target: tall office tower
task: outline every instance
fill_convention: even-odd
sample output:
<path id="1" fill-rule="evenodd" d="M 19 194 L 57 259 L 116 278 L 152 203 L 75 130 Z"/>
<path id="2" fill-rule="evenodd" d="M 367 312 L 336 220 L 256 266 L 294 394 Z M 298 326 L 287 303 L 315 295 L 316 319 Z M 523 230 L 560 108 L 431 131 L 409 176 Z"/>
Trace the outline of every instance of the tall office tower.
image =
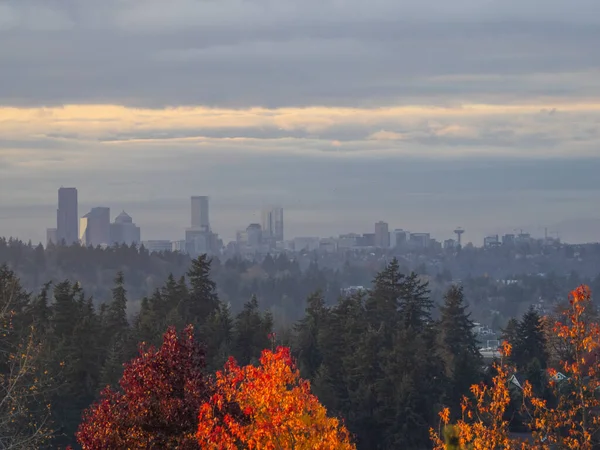
<path id="1" fill-rule="evenodd" d="M 82 245 L 95 247 L 101 245 L 111 245 L 110 230 L 110 208 L 104 207 L 95 207 L 80 220 L 80 241 Z"/>
<path id="2" fill-rule="evenodd" d="M 200 229 L 204 231 L 210 231 L 209 216 L 209 196 L 191 196 L 191 228 L 196 229 Z"/>
<path id="3" fill-rule="evenodd" d="M 79 241 L 78 224 L 78 193 L 76 188 L 67 188 L 61 187 L 58 191 L 57 229 L 57 234 L 56 238 L 59 244 L 63 242 L 67 245 L 70 245 Z"/>
<path id="4" fill-rule="evenodd" d="M 390 244 L 390 237 L 388 224 L 382 221 L 380 221 L 375 224 L 375 246 L 381 248 L 389 248 Z"/>
<path id="5" fill-rule="evenodd" d="M 284 240 L 284 230 L 283 207 L 271 207 L 273 208 L 266 209 L 262 211 L 262 224 L 263 236 L 270 238 L 277 242 Z"/>
<path id="6" fill-rule="evenodd" d="M 141 237 L 140 227 L 136 226 L 131 217 L 124 211 L 116 217 L 114 223 L 110 224 L 110 230 L 111 244 L 124 244 L 129 246 L 133 244 L 140 245 Z"/>

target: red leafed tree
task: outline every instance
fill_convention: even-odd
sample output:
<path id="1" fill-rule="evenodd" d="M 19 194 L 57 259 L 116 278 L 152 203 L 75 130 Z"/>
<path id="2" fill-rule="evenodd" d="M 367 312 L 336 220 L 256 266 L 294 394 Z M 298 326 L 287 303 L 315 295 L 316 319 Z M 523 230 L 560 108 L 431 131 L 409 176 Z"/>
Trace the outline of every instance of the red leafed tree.
<path id="1" fill-rule="evenodd" d="M 311 393 L 309 383 L 300 378 L 299 372 L 293 363 L 288 348 L 279 347 L 275 353 L 264 349 L 258 367 L 250 365 L 241 367 L 231 357 L 224 369 L 216 374 L 216 393 L 199 410 L 198 441 L 202 449 L 213 450 L 235 450 L 240 448 L 261 450 L 292 449 L 350 450 L 355 448 L 350 440 L 348 431 L 337 419 L 327 416 L 327 411 Z M 237 404 L 243 413 L 242 420 L 228 412 L 232 403 Z"/>
<path id="2" fill-rule="evenodd" d="M 85 412 L 76 438 L 84 450 L 99 449 L 200 449 L 196 436 L 199 408 L 210 396 L 210 388 L 203 375 L 204 363 L 204 353 L 193 337 L 193 328 L 189 325 L 179 336 L 173 326 L 165 333 L 162 346 L 158 349 L 141 347 L 139 357 L 126 364 L 120 384 L 121 389 L 117 391 L 108 387 L 102 392 L 100 400 Z"/>

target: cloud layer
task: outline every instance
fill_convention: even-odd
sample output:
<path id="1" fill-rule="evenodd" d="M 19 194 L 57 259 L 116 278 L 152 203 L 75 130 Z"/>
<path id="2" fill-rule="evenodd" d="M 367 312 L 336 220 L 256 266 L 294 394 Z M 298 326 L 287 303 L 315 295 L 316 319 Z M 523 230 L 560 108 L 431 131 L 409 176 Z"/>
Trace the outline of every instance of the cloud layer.
<path id="1" fill-rule="evenodd" d="M 522 0 L 518 1 L 364 0 L 147 0 L 5 0 L 0 6 L 0 204 L 7 212 L 0 219 L 0 233 L 44 239 L 39 230 L 52 222 L 55 189 L 62 184 L 77 184 L 90 202 L 115 202 L 141 211 L 153 238 L 185 226 L 188 195 L 210 193 L 221 210 L 221 226 L 230 237 L 263 202 L 282 201 L 297 224 L 296 233 L 327 233 L 335 229 L 368 228 L 378 219 L 411 223 L 412 227 L 445 230 L 468 218 L 476 238 L 495 228 L 541 221 L 559 222 L 580 217 L 596 217 L 599 185 L 588 178 L 600 153 L 600 5 L 597 0 Z M 505 218 L 493 218 L 488 202 L 491 197 Z M 356 206 L 370 212 L 359 219 L 353 216 Z M 168 217 L 151 218 L 158 204 Z M 397 203 L 407 214 L 391 212 Z M 23 212 L 31 205 L 37 213 Z"/>

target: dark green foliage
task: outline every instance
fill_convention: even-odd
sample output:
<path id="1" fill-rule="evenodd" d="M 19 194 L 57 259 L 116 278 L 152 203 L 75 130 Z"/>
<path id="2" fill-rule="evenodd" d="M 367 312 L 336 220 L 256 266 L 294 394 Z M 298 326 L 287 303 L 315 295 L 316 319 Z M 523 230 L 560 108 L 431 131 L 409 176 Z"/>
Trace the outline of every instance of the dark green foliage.
<path id="1" fill-rule="evenodd" d="M 319 293 L 309 299 L 305 318 L 296 327 L 296 348 L 299 366 L 314 379 L 313 389 L 328 409 L 344 417 L 349 428 L 357 437 L 359 448 L 372 449 L 420 449 L 429 446 L 428 427 L 434 423 L 436 406 L 441 399 L 444 376 L 442 361 L 434 351 L 434 325 L 431 319 L 432 302 L 429 297 L 427 285 L 414 274 L 406 276 L 400 273 L 398 261 L 394 260 L 374 279 L 372 292 L 343 298 L 334 307 L 327 307 Z"/>
<path id="2" fill-rule="evenodd" d="M 470 386 L 480 381 L 480 371 L 483 365 L 483 360 L 479 351 L 476 337 L 473 330 L 474 325 L 467 310 L 467 306 L 464 302 L 462 287 L 454 285 L 446 293 L 444 303 L 440 309 L 440 319 L 437 325 L 437 335 L 436 340 L 438 353 L 444 364 L 445 375 L 448 381 L 445 391 L 444 402 L 456 415 L 460 410 L 460 403 L 463 396 L 468 394 Z"/>
<path id="3" fill-rule="evenodd" d="M 202 343 L 206 357 L 206 372 L 215 372 L 231 354 L 242 364 L 254 363 L 264 348 L 279 344 L 291 345 L 303 377 L 310 379 L 313 391 L 331 412 L 342 417 L 356 438 L 360 449 L 423 449 L 429 446 L 428 428 L 438 424 L 436 413 L 443 404 L 454 408 L 471 383 L 479 379 L 480 357 L 461 289 L 454 287 L 448 291 L 434 322 L 432 317 L 434 302 L 427 283 L 419 275 L 402 270 L 397 260 L 392 260 L 373 280 L 369 291 L 338 298 L 340 286 L 356 280 L 368 286 L 364 273 L 374 273 L 349 263 L 335 270 L 323 267 L 309 254 L 302 265 L 283 254 L 257 262 L 235 259 L 221 263 L 203 256 L 193 261 L 186 277 L 182 267 L 165 277 L 145 276 L 127 267 L 136 259 L 158 262 L 142 249 L 136 257 L 123 247 L 90 255 L 108 265 L 115 254 L 121 254 L 123 266 L 115 265 L 110 277 L 117 276 L 112 284 L 105 273 L 98 277 L 103 286 L 84 293 L 80 285 L 69 281 L 48 285 L 39 294 L 21 297 L 22 327 L 34 323 L 44 334 L 44 354 L 57 380 L 53 397 L 54 419 L 58 434 L 53 446 L 60 447 L 73 442 L 72 433 L 79 422 L 80 411 L 94 401 L 105 384 L 114 384 L 122 374 L 123 364 L 136 354 L 139 341 L 158 346 L 168 325 L 181 331 L 187 323 L 193 323 L 197 340 Z M 522 355 L 534 355 L 533 363 L 524 368 L 527 377 L 533 379 L 544 365 L 542 353 L 534 354 L 535 347 L 524 345 L 540 337 L 534 332 L 536 319 L 532 316 L 507 327 L 511 342 L 522 343 Z M 92 250 L 54 248 L 45 256 L 60 254 L 62 261 L 79 261 Z M 483 296 L 490 287 L 489 280 L 478 279 L 467 282 L 473 287 Z M 111 292 L 111 297 L 93 305 L 90 295 L 94 292 Z M 131 284 L 146 286 L 145 297 L 132 293 Z M 445 286 L 431 285 L 436 299 L 441 299 Z M 80 277 L 72 262 L 67 263 L 76 281 Z M 274 320 L 277 324 L 277 338 L 273 338 Z M 127 311 L 134 312 L 130 325 Z"/>
<path id="4" fill-rule="evenodd" d="M 273 325 L 273 321 L 270 313 L 260 313 L 257 297 L 253 295 L 249 302 L 245 304 L 243 310 L 235 317 L 235 328 L 232 345 L 233 354 L 240 365 L 244 365 L 257 362 L 262 350 L 271 346 L 269 336 L 272 332 Z"/>
<path id="5" fill-rule="evenodd" d="M 185 322 L 200 325 L 218 308 L 219 300 L 216 291 L 216 285 L 210 276 L 211 261 L 207 255 L 202 255 L 191 262 L 191 267 L 187 274 L 190 284 L 189 295 L 183 301 L 182 316 Z"/>
<path id="6" fill-rule="evenodd" d="M 546 345 L 546 340 L 542 328 L 542 320 L 540 315 L 531 307 L 523 316 L 517 327 L 516 339 L 513 345 L 513 351 L 512 358 L 518 369 L 526 369 L 529 364 L 536 358 L 542 369 L 546 367 L 547 362 Z"/>
<path id="7" fill-rule="evenodd" d="M 302 376 L 308 379 L 313 379 L 320 367 L 322 362 L 322 356 L 319 347 L 319 331 L 323 323 L 327 319 L 326 315 L 328 311 L 325 306 L 325 301 L 321 291 L 318 291 L 308 297 L 305 317 L 298 322 L 294 327 L 296 336 L 294 343 L 294 347 L 298 356 L 299 363 Z"/>

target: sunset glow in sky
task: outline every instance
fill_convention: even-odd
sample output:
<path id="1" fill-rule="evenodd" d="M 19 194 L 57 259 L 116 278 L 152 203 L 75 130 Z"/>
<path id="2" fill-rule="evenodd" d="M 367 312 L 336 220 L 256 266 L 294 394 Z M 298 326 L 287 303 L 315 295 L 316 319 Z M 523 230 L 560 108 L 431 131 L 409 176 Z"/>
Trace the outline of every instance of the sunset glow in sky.
<path id="1" fill-rule="evenodd" d="M 465 238 L 479 244 L 484 235 L 524 228 L 536 235 L 546 226 L 570 241 L 600 240 L 600 56 L 600 3 L 596 0 L 445 1 L 439 0 L 177 0 L 165 1 L 106 0 L 0 0 L 0 234 L 44 241 L 44 229 L 54 225 L 58 186 L 78 186 L 82 213 L 90 206 L 111 206 L 113 217 L 125 208 L 142 228 L 143 238 L 178 239 L 189 222 L 189 195 L 211 195 L 211 225 L 227 239 L 258 218 L 261 206 L 279 202 L 285 207 L 287 237 L 372 231 L 374 221 L 385 220 L 394 228 L 431 232 L 439 239 L 450 237 L 455 226 L 467 228 Z"/>

